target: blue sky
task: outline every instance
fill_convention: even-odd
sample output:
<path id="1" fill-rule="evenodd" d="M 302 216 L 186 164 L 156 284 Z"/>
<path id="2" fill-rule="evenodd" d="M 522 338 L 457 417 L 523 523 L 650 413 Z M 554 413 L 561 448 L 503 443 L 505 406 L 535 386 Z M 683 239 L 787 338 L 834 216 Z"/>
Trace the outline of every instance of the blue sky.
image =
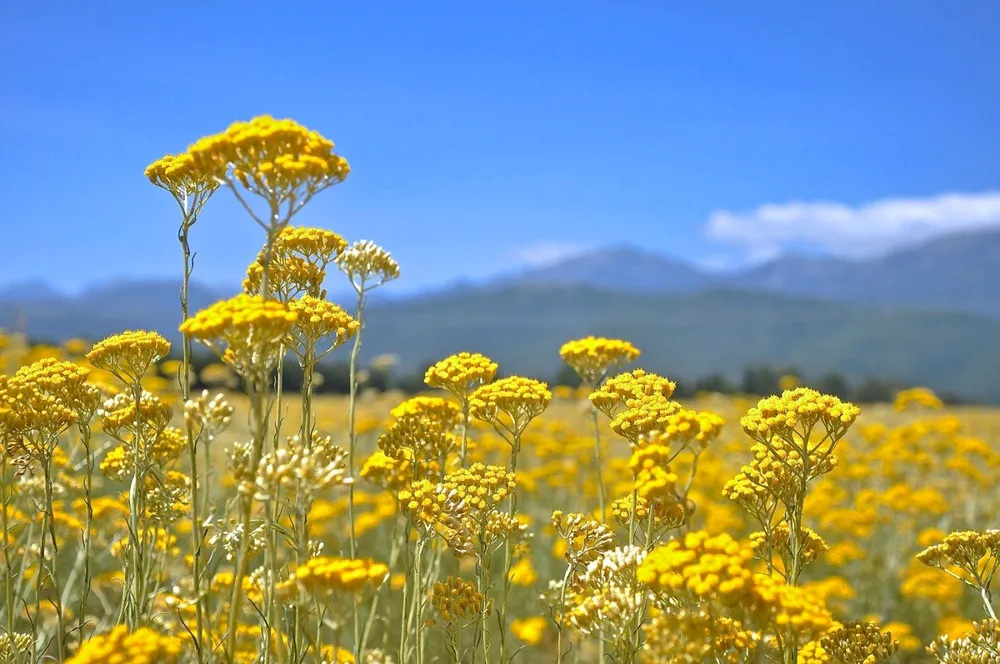
<path id="1" fill-rule="evenodd" d="M 0 283 L 40 278 L 66 289 L 122 277 L 176 277 L 179 261 L 174 203 L 141 175 L 147 163 L 239 120 L 263 113 L 293 118 L 333 139 L 354 170 L 347 181 L 310 202 L 298 223 L 331 227 L 350 239 L 373 239 L 394 253 L 403 268 L 400 290 L 425 288 L 463 277 L 475 279 L 594 247 L 629 243 L 715 268 L 730 268 L 792 249 L 854 256 L 885 251 L 918 238 L 961 228 L 1000 225 L 1000 4 L 991 0 L 806 3 L 512 2 L 340 2 L 4 3 L 0 8 L 0 146 L 0 215 L 5 249 L 0 257 Z M 235 285 L 262 242 L 261 232 L 223 191 L 210 203 L 194 232 L 200 281 Z"/>

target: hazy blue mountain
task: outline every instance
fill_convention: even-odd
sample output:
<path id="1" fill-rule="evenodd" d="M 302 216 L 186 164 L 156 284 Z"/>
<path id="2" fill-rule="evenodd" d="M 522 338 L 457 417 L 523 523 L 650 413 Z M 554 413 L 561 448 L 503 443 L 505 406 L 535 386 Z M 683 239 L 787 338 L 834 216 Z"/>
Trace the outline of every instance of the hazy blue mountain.
<path id="1" fill-rule="evenodd" d="M 584 286 L 608 290 L 622 290 L 634 292 L 689 292 L 708 286 L 713 280 L 712 276 L 678 260 L 630 246 L 619 246 L 574 256 L 550 265 L 527 269 L 513 275 L 498 277 L 492 283 L 507 285 Z"/>
<path id="2" fill-rule="evenodd" d="M 759 266 L 728 275 L 712 274 L 672 258 L 627 247 L 611 248 L 571 257 L 554 264 L 493 280 L 493 285 L 570 285 L 631 292 L 685 293 L 710 288 L 728 288 L 888 305 L 933 309 L 964 311 L 1000 318 L 1000 229 L 950 235 L 881 257 L 860 261 L 791 255 L 781 257 Z"/>
<path id="3" fill-rule="evenodd" d="M 688 294 L 619 293 L 580 287 L 512 286 L 453 294 L 443 294 L 371 307 L 363 349 L 365 357 L 392 351 L 400 356 L 402 369 L 421 369 L 427 363 L 461 350 L 484 352 L 500 362 L 502 371 L 549 378 L 561 367 L 557 349 L 566 340 L 592 334 L 628 338 L 643 350 L 641 366 L 688 380 L 718 371 L 735 379 L 745 366 L 757 363 L 798 366 L 807 376 L 837 371 L 856 381 L 873 375 L 983 399 L 1000 400 L 1000 322 L 969 314 L 918 311 L 732 290 L 711 290 Z"/>
<path id="4" fill-rule="evenodd" d="M 836 370 L 855 380 L 870 376 L 920 384 L 972 398 L 1000 400 L 1000 294 L 1000 230 L 947 237 L 880 258 L 860 262 L 788 256 L 722 280 L 672 259 L 627 247 L 600 251 L 483 284 L 458 284 L 433 292 L 406 296 L 381 288 L 371 300 L 363 350 L 365 357 L 388 352 L 400 355 L 404 371 L 464 349 L 488 353 L 500 361 L 504 371 L 548 377 L 561 367 L 557 349 L 565 340 L 593 333 L 632 339 L 644 351 L 642 365 L 681 378 L 694 378 L 718 371 L 733 377 L 750 363 L 796 365 L 810 376 Z M 22 284 L 0 290 L 0 328 L 22 329 L 38 341 L 57 341 L 75 336 L 96 339 L 130 328 L 156 329 L 175 341 L 180 317 L 177 283 L 170 280 L 108 283 L 74 296 L 63 295 L 42 284 Z M 196 311 L 233 292 L 194 283 L 191 290 L 191 308 Z M 330 297 L 352 310 L 353 294 L 340 291 Z"/>
<path id="5" fill-rule="evenodd" d="M 878 258 L 862 261 L 850 261 L 824 258 L 784 257 L 731 277 L 727 282 L 740 288 L 768 290 L 781 293 L 901 306 L 968 311 L 1000 318 L 1000 229 L 950 235 Z"/>

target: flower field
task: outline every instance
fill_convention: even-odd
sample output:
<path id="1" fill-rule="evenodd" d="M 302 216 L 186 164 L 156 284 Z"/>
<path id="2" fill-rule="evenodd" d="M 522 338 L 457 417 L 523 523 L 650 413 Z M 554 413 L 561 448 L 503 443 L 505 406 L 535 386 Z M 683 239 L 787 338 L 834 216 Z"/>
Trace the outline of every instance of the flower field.
<path id="1" fill-rule="evenodd" d="M 351 169 L 327 138 L 292 121 L 259 117 L 193 143 L 185 152 L 152 162 L 145 174 L 178 207 L 178 264 L 184 268 L 176 345 L 153 331 L 125 331 L 109 338 L 35 347 L 14 333 L 0 336 L 0 545 L 0 664 L 161 662 L 556 663 L 761 662 L 1000 662 L 1000 632 L 990 591 L 999 563 L 1000 412 L 946 407 L 920 387 L 900 393 L 893 405 L 851 404 L 804 387 L 788 375 L 782 394 L 727 399 L 710 393 L 680 404 L 669 377 L 643 371 L 641 349 L 624 340 L 583 336 L 553 350 L 582 378 L 582 389 L 553 388 L 530 376 L 509 375 L 492 359 L 460 347 L 426 371 L 424 395 L 366 391 L 359 359 L 368 293 L 402 274 L 384 247 L 292 222 L 313 197 L 346 180 Z M 187 288 L 194 268 L 191 229 L 210 220 L 213 196 L 235 196 L 261 236 L 262 250 L 249 260 L 242 293 L 200 311 L 188 311 Z M 317 365 L 332 354 L 351 363 L 352 389 L 347 397 L 314 396 Z M 191 374 L 195 345 L 219 355 L 210 377 Z M 327 300 L 325 287 L 345 279 L 358 297 L 342 306 Z M 302 389 L 284 389 L 282 366 L 288 356 L 302 368 Z M 219 391 L 194 392 L 195 379 L 228 385 Z"/>

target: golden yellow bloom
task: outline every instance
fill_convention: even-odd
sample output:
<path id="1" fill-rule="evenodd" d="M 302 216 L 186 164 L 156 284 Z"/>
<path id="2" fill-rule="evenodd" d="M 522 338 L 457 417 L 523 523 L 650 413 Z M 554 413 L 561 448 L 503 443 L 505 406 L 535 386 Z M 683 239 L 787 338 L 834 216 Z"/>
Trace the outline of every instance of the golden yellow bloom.
<path id="1" fill-rule="evenodd" d="M 279 348 L 286 341 L 299 316 L 282 303 L 272 300 L 264 300 L 260 297 L 241 294 L 232 298 L 218 302 L 183 322 L 179 330 L 187 336 L 202 342 L 220 353 L 229 353 L 239 369 L 246 370 L 261 364 L 268 366 L 276 360 Z"/>
<path id="2" fill-rule="evenodd" d="M 753 556 L 751 549 L 742 546 L 728 535 L 711 536 L 702 531 L 695 531 L 654 549 L 646 558 L 637 571 L 637 579 L 657 592 L 673 595 L 688 595 L 698 598 L 714 598 L 725 604 L 732 604 L 745 601 L 753 586 L 753 574 L 749 566 Z"/>
<path id="3" fill-rule="evenodd" d="M 478 353 L 461 352 L 450 356 L 436 363 L 427 369 L 423 380 L 429 387 L 445 389 L 463 401 L 467 399 L 469 394 L 481 385 L 492 381 L 498 368 L 497 363 Z"/>
<path id="4" fill-rule="evenodd" d="M 471 413 L 473 417 L 492 424 L 497 428 L 505 430 L 516 437 L 520 435 L 531 421 L 545 410 L 552 397 L 547 384 L 533 379 L 516 376 L 512 376 L 482 385 L 473 392 L 470 398 Z"/>
<path id="5" fill-rule="evenodd" d="M 346 242 L 338 233 L 320 228 L 285 226 L 273 239 L 268 277 L 268 293 L 283 301 L 287 301 L 297 296 L 306 295 L 318 298 L 324 297 L 323 284 L 327 274 L 327 268 L 346 248 Z M 248 294 L 259 295 L 266 261 L 266 247 L 258 253 L 254 262 L 249 265 L 243 287 Z"/>
<path id="6" fill-rule="evenodd" d="M 337 305 L 322 299 L 306 295 L 287 303 L 288 309 L 297 316 L 294 328 L 294 332 L 300 347 L 313 346 L 322 339 L 329 340 L 329 347 L 315 349 L 321 356 L 340 346 L 357 333 L 360 328 L 359 322 Z"/>
<path id="7" fill-rule="evenodd" d="M 67 660 L 67 664 L 159 664 L 172 664 L 178 661 L 184 649 L 184 638 L 177 636 L 163 636 L 148 628 L 142 628 L 130 633 L 125 626 L 119 626 L 106 634 L 95 636 L 83 643 L 76 655 Z"/>
<path id="8" fill-rule="evenodd" d="M 917 559 L 926 565 L 948 570 L 952 574 L 959 576 L 966 584 L 978 589 L 988 589 L 1000 564 L 1000 530 L 988 530 L 984 531 L 963 531 L 951 533 L 939 544 L 928 547 L 917 555 Z M 957 569 L 953 572 L 951 566 Z"/>
<path id="9" fill-rule="evenodd" d="M 145 331 L 127 331 L 107 338 L 95 344 L 87 354 L 87 360 L 96 367 L 110 372 L 127 384 L 134 385 L 138 383 L 154 363 L 166 357 L 170 349 L 170 343 L 157 333 Z"/>
<path id="10" fill-rule="evenodd" d="M 521 641 L 529 645 L 538 645 L 541 641 L 545 633 L 549 623 L 547 618 L 540 616 L 535 616 L 522 619 L 516 619 L 511 622 L 511 632 Z"/>
<path id="11" fill-rule="evenodd" d="M 389 576 L 389 570 L 387 566 L 369 559 L 352 559 L 334 558 L 322 556 L 311 559 L 296 569 L 294 577 L 299 587 L 310 594 L 320 596 L 332 593 L 356 593 L 376 588 L 382 584 Z"/>
<path id="12" fill-rule="evenodd" d="M 560 348 L 560 356 L 581 378 L 587 385 L 596 386 L 601 382 L 609 371 L 633 361 L 640 355 L 640 351 L 628 341 L 589 336 L 584 338 L 568 342 Z"/>
<path id="13" fill-rule="evenodd" d="M 589 398 L 592 404 L 609 418 L 613 418 L 619 409 L 630 406 L 629 402 L 635 400 L 669 400 L 676 388 L 676 384 L 654 373 L 648 373 L 641 369 L 636 369 L 631 372 L 623 373 L 609 379 L 601 386 L 590 394 Z"/>
<path id="14" fill-rule="evenodd" d="M 538 574 L 529 558 L 524 558 L 515 563 L 510 570 L 509 579 L 513 585 L 530 587 L 536 583 L 538 578 Z"/>
<path id="15" fill-rule="evenodd" d="M 53 451 L 55 437 L 78 420 L 87 421 L 92 417 L 97 395 L 85 382 L 90 370 L 72 363 L 49 358 L 42 358 L 18 369 L 13 376 L 0 376 L 0 445 L 11 446 L 13 457 L 21 454 L 21 447 L 34 459 L 44 461 Z"/>
<path id="16" fill-rule="evenodd" d="M 920 387 L 915 387 L 897 392 L 893 405 L 895 411 L 899 412 L 916 408 L 923 408 L 935 410 L 941 409 L 943 405 L 942 401 L 933 391 L 928 388 Z"/>
<path id="17" fill-rule="evenodd" d="M 427 418 L 437 423 L 444 429 L 452 429 L 457 425 L 461 417 L 461 410 L 456 404 L 440 397 L 426 396 L 415 396 L 402 402 L 390 411 L 390 415 L 397 420 L 416 417 L 422 417 Z"/>
<path id="18" fill-rule="evenodd" d="M 175 155 L 166 155 L 150 164 L 145 170 L 145 174 L 151 183 L 168 191 L 176 196 L 181 197 L 185 196 L 192 197 L 212 192 L 219 186 L 214 179 L 206 178 L 204 173 L 198 168 L 194 158 L 188 152 Z"/>
<path id="19" fill-rule="evenodd" d="M 331 645 L 323 646 L 321 653 L 322 655 L 322 664 L 354 664 L 355 660 L 352 653 L 348 650 L 342 647 L 336 647 Z"/>
<path id="20" fill-rule="evenodd" d="M 469 509 L 473 518 L 480 522 L 484 520 L 487 512 L 494 510 L 514 492 L 516 484 L 515 474 L 504 467 L 474 463 L 470 468 L 457 470 L 447 475 L 443 483 L 449 490 L 453 490 L 457 496 Z"/>
<path id="21" fill-rule="evenodd" d="M 474 548 L 473 535 L 468 517 L 469 509 L 456 490 L 440 483 L 436 484 L 426 480 L 417 480 L 407 488 L 397 492 L 397 498 L 402 512 L 425 539 L 439 532 L 456 555 L 461 556 L 470 554 Z"/>
<path id="22" fill-rule="evenodd" d="M 275 203 L 285 202 L 294 197 L 296 203 L 299 207 L 320 190 L 343 181 L 349 173 L 349 167 L 346 160 L 333 152 L 334 144 L 319 134 L 291 120 L 277 120 L 269 116 L 258 116 L 247 122 L 236 122 L 223 132 L 203 138 L 191 146 L 188 151 L 194 162 L 194 168 L 204 177 L 222 181 L 235 189 L 236 181 L 247 190 Z"/>
<path id="23" fill-rule="evenodd" d="M 759 442 L 769 443 L 775 437 L 789 437 L 801 431 L 809 431 L 818 424 L 822 425 L 831 438 L 839 439 L 860 413 L 860 408 L 848 402 L 843 402 L 835 396 L 825 395 L 809 388 L 802 387 L 783 392 L 781 396 L 773 396 L 763 399 L 740 420 L 741 424 L 748 435 Z"/>

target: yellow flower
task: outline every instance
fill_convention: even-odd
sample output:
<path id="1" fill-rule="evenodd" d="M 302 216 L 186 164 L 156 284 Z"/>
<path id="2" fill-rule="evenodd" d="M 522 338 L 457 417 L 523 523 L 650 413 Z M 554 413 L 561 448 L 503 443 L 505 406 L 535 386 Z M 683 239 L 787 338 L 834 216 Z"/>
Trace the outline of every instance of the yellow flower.
<path id="1" fill-rule="evenodd" d="M 170 349 L 170 343 L 157 333 L 145 331 L 127 331 L 107 338 L 95 344 L 87 354 L 87 360 L 96 367 L 110 372 L 127 384 L 133 385 L 138 383 L 154 363 L 167 356 Z"/>
<path id="2" fill-rule="evenodd" d="M 545 410 L 552 397 L 551 393 L 545 383 L 533 379 L 516 376 L 511 376 L 481 386 L 474 391 L 470 398 L 471 413 L 473 417 L 492 424 L 497 428 L 505 430 L 516 437 L 520 435 L 531 421 Z"/>
<path id="3" fill-rule="evenodd" d="M 352 559 L 334 558 L 322 556 L 311 559 L 296 569 L 294 578 L 299 587 L 311 594 L 321 596 L 332 592 L 347 593 L 355 593 L 379 587 L 389 577 L 389 570 L 387 566 L 369 559 Z"/>
<path id="4" fill-rule="evenodd" d="M 511 622 L 511 632 L 521 641 L 529 645 L 535 646 L 539 644 L 546 631 L 548 624 L 548 619 L 539 616 L 520 619 L 516 619 Z"/>
<path id="5" fill-rule="evenodd" d="M 497 363 L 478 353 L 461 352 L 450 356 L 436 363 L 427 369 L 423 380 L 429 387 L 445 389 L 464 402 L 468 399 L 469 394 L 478 387 L 493 380 L 498 367 Z"/>
<path id="6" fill-rule="evenodd" d="M 296 205 L 301 206 L 314 194 L 345 179 L 350 170 L 346 160 L 333 152 L 334 144 L 316 132 L 308 129 L 292 120 L 278 120 L 268 116 L 258 116 L 247 122 L 235 122 L 223 132 L 200 139 L 188 149 L 194 167 L 201 177 L 222 181 L 235 189 L 237 182 L 246 190 L 274 203 L 281 203 L 294 199 Z"/>
<path id="7" fill-rule="evenodd" d="M 117 664 L 121 663 L 138 664 L 172 664 L 178 661 L 183 650 L 184 639 L 178 636 L 163 636 L 148 628 L 142 628 L 130 633 L 126 626 L 119 626 L 106 634 L 95 636 L 83 643 L 76 655 L 67 660 L 67 664 Z"/>
<path id="8" fill-rule="evenodd" d="M 568 342 L 560 348 L 560 355 L 567 364 L 572 367 L 587 385 L 597 386 L 611 370 L 633 361 L 640 355 L 640 351 L 628 341 L 589 336 L 584 338 Z"/>
<path id="9" fill-rule="evenodd" d="M 509 579 L 513 585 L 530 587 L 534 585 L 538 578 L 538 574 L 529 558 L 524 558 L 515 563 L 510 570 Z"/>
<path id="10" fill-rule="evenodd" d="M 265 300 L 258 296 L 241 294 L 232 298 L 218 302 L 183 322 L 179 330 L 187 336 L 202 342 L 220 353 L 226 352 L 239 370 L 247 370 L 262 364 L 269 365 L 275 361 L 278 350 L 287 339 L 299 316 L 284 304 L 274 300 Z"/>

